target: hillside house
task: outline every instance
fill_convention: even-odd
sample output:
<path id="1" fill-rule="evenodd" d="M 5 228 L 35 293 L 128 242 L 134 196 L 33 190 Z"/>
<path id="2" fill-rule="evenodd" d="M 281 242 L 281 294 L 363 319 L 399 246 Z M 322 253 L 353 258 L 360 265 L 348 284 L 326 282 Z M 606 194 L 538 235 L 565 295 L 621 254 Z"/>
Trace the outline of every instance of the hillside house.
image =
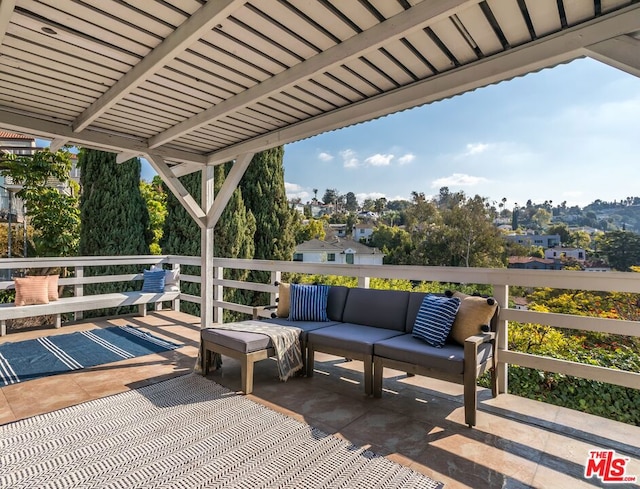
<path id="1" fill-rule="evenodd" d="M 384 254 L 379 250 L 351 240 L 342 240 L 338 239 L 331 241 L 327 241 L 316 239 L 312 239 L 296 246 L 293 260 L 306 263 L 348 264 L 361 265 L 383 265 Z"/>
<path id="2" fill-rule="evenodd" d="M 586 260 L 586 251 L 581 248 L 570 248 L 556 247 L 554 248 L 550 248 L 545 250 L 545 258 L 550 259 L 572 259 L 582 263 Z"/>
<path id="3" fill-rule="evenodd" d="M 508 257 L 508 268 L 535 270 L 541 269 L 544 270 L 561 270 L 563 266 L 560 260 L 556 260 L 545 258 L 532 257 L 514 256 Z"/>
<path id="4" fill-rule="evenodd" d="M 353 228 L 353 232 L 352 236 L 354 240 L 358 241 L 362 241 L 368 243 L 370 240 L 372 235 L 375 228 L 374 224 L 366 223 L 358 223 Z"/>
<path id="5" fill-rule="evenodd" d="M 526 246 L 540 246 L 544 248 L 552 248 L 561 245 L 560 235 L 556 234 L 550 235 L 528 234 L 511 234 L 504 237 L 509 241 Z"/>

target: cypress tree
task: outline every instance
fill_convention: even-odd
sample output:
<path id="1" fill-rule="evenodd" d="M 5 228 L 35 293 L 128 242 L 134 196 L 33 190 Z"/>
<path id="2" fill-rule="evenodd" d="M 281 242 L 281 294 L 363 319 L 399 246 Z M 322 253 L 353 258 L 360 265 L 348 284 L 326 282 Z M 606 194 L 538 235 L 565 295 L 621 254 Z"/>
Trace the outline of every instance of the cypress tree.
<path id="1" fill-rule="evenodd" d="M 294 211 L 289 208 L 284 183 L 283 157 L 284 153 L 284 147 L 280 146 L 255 154 L 240 184 L 245 205 L 254 215 L 256 222 L 255 245 L 254 259 L 281 260 L 291 261 L 295 247 L 295 228 Z M 269 294 L 250 291 L 244 291 L 244 303 L 255 305 L 269 304 Z M 248 280 L 260 283 L 268 283 L 270 279 L 270 273 L 265 271 L 252 271 Z"/>
<path id="2" fill-rule="evenodd" d="M 280 146 L 255 154 L 240 184 L 243 198 L 246 206 L 254 215 L 256 222 L 255 251 L 254 259 L 281 260 L 291 261 L 295 247 L 295 238 L 293 213 L 288 204 L 284 183 L 284 173 L 283 162 L 284 148 Z"/>
<path id="3" fill-rule="evenodd" d="M 255 218 L 245 207 L 240 190 L 236 189 L 221 216 L 214 231 L 214 256 L 232 258 L 252 258 L 254 253 Z M 171 192 L 167 191 L 167 214 L 163 231 L 163 237 L 160 242 L 163 253 L 179 255 L 200 256 L 201 244 L 201 232 L 199 227 Z M 201 171 L 179 178 L 182 183 L 192 196 L 198 201 L 201 194 Z M 218 193 L 228 172 L 230 164 L 216 166 L 214 176 L 214 193 Z M 241 291 L 227 288 L 223 300 L 246 304 Z M 236 280 L 247 280 L 247 271 L 227 269 L 225 273 L 225 278 Z M 200 295 L 200 284 L 182 283 L 181 290 L 188 294 Z M 199 315 L 199 305 L 181 301 L 181 308 L 184 312 Z M 199 267 L 185 267 L 181 273 L 200 275 Z M 225 311 L 225 321 L 234 318 L 235 314 L 230 311 Z"/>
<path id="4" fill-rule="evenodd" d="M 137 158 L 121 164 L 116 164 L 116 154 L 83 148 L 78 157 L 78 165 L 81 171 L 80 226 L 79 251 L 81 255 L 92 256 L 148 255 L 151 238 L 149 231 L 149 218 L 145 202 L 139 190 L 141 163 Z M 123 283 L 89 284 L 84 287 L 87 295 L 117 291 L 140 289 L 141 283 L 136 286 L 128 282 Z M 85 270 L 86 275 L 138 273 L 142 271 L 141 266 L 113 266 L 111 267 L 91 267 Z M 132 308 L 120 308 L 116 310 L 107 310 L 93 311 L 93 316 L 117 313 L 133 310 Z"/>

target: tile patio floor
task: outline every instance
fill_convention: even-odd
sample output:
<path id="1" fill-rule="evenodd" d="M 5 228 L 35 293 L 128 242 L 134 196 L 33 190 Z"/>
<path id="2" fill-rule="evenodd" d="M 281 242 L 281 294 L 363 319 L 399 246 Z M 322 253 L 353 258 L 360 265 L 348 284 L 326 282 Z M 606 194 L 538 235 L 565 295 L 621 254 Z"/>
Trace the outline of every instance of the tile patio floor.
<path id="1" fill-rule="evenodd" d="M 590 449 L 612 449 L 629 460 L 626 474 L 640 476 L 640 428 L 506 394 L 492 400 L 486 391 L 481 391 L 478 424 L 473 430 L 463 425 L 462 386 L 385 370 L 385 391 L 382 399 L 366 398 L 362 392 L 362 364 L 322 354 L 316 354 L 316 375 L 312 378 L 294 378 L 285 383 L 278 382 L 275 361 L 266 360 L 256 365 L 254 392 L 248 398 L 358 445 L 367 446 L 378 453 L 445 483 L 445 488 L 557 488 L 608 487 L 596 479 L 584 480 L 584 466 Z M 0 388 L 0 424 L 6 423 L 93 399 L 110 395 L 191 372 L 198 350 L 199 318 L 170 311 L 153 312 L 145 317 L 129 317 L 80 323 L 62 328 L 13 333 L 1 338 L 0 343 L 113 325 L 131 324 L 185 346 L 174 351 L 141 357 L 67 374 L 34 380 Z M 235 361 L 225 358 L 222 370 L 210 374 L 208 378 L 233 390 L 240 387 L 240 368 Z M 640 487 L 636 485 L 610 484 L 609 487 Z"/>

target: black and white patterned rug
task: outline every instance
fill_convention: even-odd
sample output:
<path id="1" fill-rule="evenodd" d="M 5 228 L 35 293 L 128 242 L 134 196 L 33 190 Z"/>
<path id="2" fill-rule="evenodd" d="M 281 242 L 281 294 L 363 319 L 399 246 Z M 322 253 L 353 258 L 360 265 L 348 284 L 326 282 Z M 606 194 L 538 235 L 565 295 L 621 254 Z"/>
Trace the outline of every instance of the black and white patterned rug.
<path id="1" fill-rule="evenodd" d="M 439 488 L 441 484 L 419 473 L 262 406 L 198 375 L 191 374 L 131 391 L 0 426 L 0 488 L 188 488 L 211 487 L 274 488 L 279 487 L 302 488 L 362 488 L 369 487 L 392 488 Z"/>

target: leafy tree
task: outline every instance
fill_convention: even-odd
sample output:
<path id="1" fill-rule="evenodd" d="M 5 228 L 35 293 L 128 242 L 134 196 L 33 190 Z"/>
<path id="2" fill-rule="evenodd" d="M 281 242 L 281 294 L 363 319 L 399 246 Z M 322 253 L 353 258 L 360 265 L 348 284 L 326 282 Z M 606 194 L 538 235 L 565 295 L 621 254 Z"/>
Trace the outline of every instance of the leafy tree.
<path id="1" fill-rule="evenodd" d="M 140 181 L 140 191 L 145 201 L 149 215 L 149 220 L 150 232 L 152 236 L 152 241 L 150 245 L 150 252 L 153 254 L 161 254 L 161 250 L 159 242 L 162 236 L 164 221 L 167 213 L 166 204 L 166 194 L 162 187 L 162 178 L 156 175 L 150 183 L 143 180 Z"/>
<path id="2" fill-rule="evenodd" d="M 148 255 L 151 238 L 149 230 L 149 216 L 145 202 L 140 191 L 140 178 L 141 164 L 139 159 L 133 159 L 121 164 L 116 164 L 116 154 L 90 149 L 82 149 L 78 158 L 78 165 L 81 171 L 81 184 L 80 215 L 81 221 L 79 250 L 81 255 L 96 256 Z M 133 290 L 135 286 L 129 282 L 115 283 L 87 284 L 84 289 L 87 295 L 129 290 Z M 140 267 L 133 265 L 95 267 L 85 268 L 85 274 L 89 276 L 95 275 L 114 274 L 141 273 Z M 87 312 L 88 316 L 100 316 L 132 311 L 132 307 Z"/>
<path id="3" fill-rule="evenodd" d="M 550 222 L 552 217 L 551 212 L 544 208 L 538 208 L 535 212 L 531 218 L 531 223 L 538 229 L 543 229 L 547 227 Z"/>
<path id="4" fill-rule="evenodd" d="M 378 213 L 382 213 L 386 208 L 387 201 L 386 198 L 382 197 L 377 199 L 376 198 L 374 205 L 374 211 Z"/>
<path id="5" fill-rule="evenodd" d="M 629 271 L 632 266 L 640 265 L 640 235 L 630 231 L 611 231 L 604 234 L 599 240 L 599 249 L 601 253 L 607 257 L 609 265 L 619 271 Z"/>
<path id="6" fill-rule="evenodd" d="M 365 211 L 370 212 L 374 211 L 375 207 L 375 202 L 372 198 L 369 198 L 365 199 L 362 205 L 362 210 Z"/>
<path id="7" fill-rule="evenodd" d="M 370 244 L 385 253 L 384 262 L 386 264 L 404 265 L 411 264 L 411 254 L 414 248 L 410 234 L 406 231 L 398 227 L 391 227 L 384 225 L 377 226 L 372 235 Z"/>
<path id="8" fill-rule="evenodd" d="M 354 212 L 357 211 L 358 207 L 358 202 L 356 197 L 354 193 L 352 192 L 348 192 L 345 197 L 346 199 L 345 204 L 346 210 L 350 212 Z"/>
<path id="9" fill-rule="evenodd" d="M 15 195 L 27 203 L 27 213 L 34 229 L 33 242 L 35 253 L 39 256 L 71 256 L 77 252 L 79 235 L 80 215 L 78 207 L 77 188 L 70 180 L 71 161 L 68 151 L 64 150 L 53 153 L 46 149 L 27 155 L 4 154 L 0 159 L 0 173 L 5 176 L 11 176 L 15 183 L 23 187 Z M 64 184 L 70 184 L 72 191 L 70 196 L 48 185 L 49 178 L 54 178 Z"/>
<path id="10" fill-rule="evenodd" d="M 296 232 L 296 243 L 299 244 L 308 241 L 312 239 L 317 239 L 324 240 L 326 236 L 326 232 L 324 226 L 324 220 L 309 219 L 306 224 L 302 224 Z"/>
<path id="11" fill-rule="evenodd" d="M 338 199 L 339 193 L 337 189 L 333 188 L 331 189 L 326 189 L 326 190 L 323 197 L 323 201 L 325 204 L 329 204 L 336 203 Z"/>
<path id="12" fill-rule="evenodd" d="M 571 237 L 569 243 L 578 248 L 588 249 L 591 243 L 591 236 L 586 231 L 578 230 L 571 233 Z"/>
<path id="13" fill-rule="evenodd" d="M 571 234 L 568 227 L 565 223 L 562 223 L 551 226 L 547 229 L 547 233 L 551 235 L 556 234 L 560 235 L 560 240 L 561 244 L 566 245 L 571 242 Z"/>

